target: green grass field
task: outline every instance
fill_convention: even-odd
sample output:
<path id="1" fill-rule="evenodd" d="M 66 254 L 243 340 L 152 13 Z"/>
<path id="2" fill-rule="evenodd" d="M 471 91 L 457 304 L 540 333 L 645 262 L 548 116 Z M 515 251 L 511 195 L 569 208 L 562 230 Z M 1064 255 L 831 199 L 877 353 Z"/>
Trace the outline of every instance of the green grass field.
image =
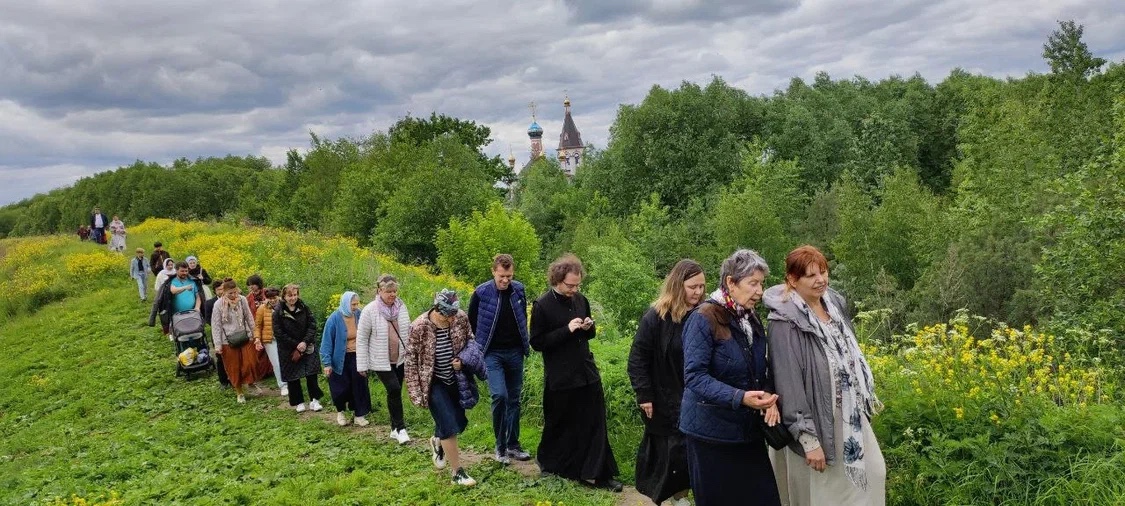
<path id="1" fill-rule="evenodd" d="M 448 472 L 433 469 L 425 442 L 433 427 L 427 411 L 407 405 L 407 420 L 415 443 L 402 448 L 370 430 L 341 428 L 320 416 L 283 409 L 278 396 L 250 397 L 247 404 L 237 405 L 231 392 L 220 390 L 213 373 L 189 382 L 175 376 L 172 345 L 155 330 L 144 325 L 150 308 L 138 302 L 133 281 L 121 273 L 96 284 L 73 283 L 64 297 L 29 314 L 6 316 L 0 331 L 0 504 L 80 503 L 117 494 L 123 504 L 533 504 L 545 501 L 568 504 L 613 504 L 616 496 L 553 478 L 528 477 L 485 458 L 467 469 L 480 483 L 470 490 L 450 485 Z M 488 454 L 491 435 L 486 397 L 473 411 L 463 445 L 481 454 Z M 375 409 L 370 419 L 376 424 L 388 424 L 383 388 L 374 380 L 372 390 Z M 532 449 L 540 437 L 533 421 L 525 421 L 524 444 Z M 94 244 L 66 245 L 68 251 L 94 250 Z"/>

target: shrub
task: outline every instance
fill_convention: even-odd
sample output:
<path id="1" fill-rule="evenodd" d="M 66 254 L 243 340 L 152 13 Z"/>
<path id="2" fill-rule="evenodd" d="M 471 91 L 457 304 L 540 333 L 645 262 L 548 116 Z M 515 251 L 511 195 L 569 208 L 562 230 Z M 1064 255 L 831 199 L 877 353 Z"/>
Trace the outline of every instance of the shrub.
<path id="1" fill-rule="evenodd" d="M 448 227 L 437 231 L 438 265 L 444 273 L 462 277 L 470 280 L 487 279 L 491 270 L 493 256 L 499 253 L 512 254 L 517 270 L 529 271 L 534 268 L 540 252 L 540 242 L 532 225 L 517 211 L 505 210 L 499 202 L 493 202 L 485 212 L 474 211 L 466 220 L 451 219 Z"/>
<path id="2" fill-rule="evenodd" d="M 1050 479 L 1069 474 L 1073 460 L 1080 455 L 1100 460 L 1116 454 L 1114 439 L 1122 437 L 1123 410 L 1111 403 L 1116 389 L 1112 378 L 1100 367 L 1086 367 L 1054 336 L 1026 327 L 1018 329 L 961 313 L 950 322 L 924 327 L 890 345 L 863 345 L 887 409 L 873 421 L 889 468 L 888 497 L 890 504 L 1031 503 Z"/>

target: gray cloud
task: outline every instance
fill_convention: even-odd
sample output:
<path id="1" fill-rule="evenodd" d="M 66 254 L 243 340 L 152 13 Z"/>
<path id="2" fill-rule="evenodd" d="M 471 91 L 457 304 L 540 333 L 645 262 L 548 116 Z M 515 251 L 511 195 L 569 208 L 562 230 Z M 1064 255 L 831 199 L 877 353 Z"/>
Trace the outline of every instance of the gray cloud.
<path id="1" fill-rule="evenodd" d="M 754 94 L 767 94 L 796 76 L 809 80 L 820 70 L 837 78 L 861 75 L 873 79 L 918 73 L 935 82 L 955 67 L 1001 77 L 1045 70 L 1040 47 L 1059 19 L 1074 19 L 1086 26 L 1086 40 L 1097 54 L 1115 61 L 1125 58 L 1125 16 L 1113 0 L 1024 1 L 910 0 L 889 4 L 872 0 L 770 0 L 761 2 L 684 0 L 557 0 L 529 4 L 495 0 L 475 2 L 318 2 L 214 1 L 156 4 L 131 0 L 107 0 L 93 4 L 63 4 L 45 1 L 6 2 L 0 20 L 0 178 L 0 204 L 12 202 L 86 175 L 143 159 L 165 163 L 180 157 L 238 154 L 264 155 L 281 164 L 287 149 L 307 147 L 309 130 L 324 136 L 361 136 L 387 127 L 406 114 L 427 115 L 433 110 L 490 125 L 496 140 L 487 151 L 507 157 L 510 148 L 522 162 L 527 156 L 528 103 L 535 100 L 550 149 L 561 125 L 563 93 L 569 93 L 584 140 L 604 147 L 619 104 L 640 102 L 653 84 L 674 88 L 684 81 L 705 82 L 716 74 Z"/>

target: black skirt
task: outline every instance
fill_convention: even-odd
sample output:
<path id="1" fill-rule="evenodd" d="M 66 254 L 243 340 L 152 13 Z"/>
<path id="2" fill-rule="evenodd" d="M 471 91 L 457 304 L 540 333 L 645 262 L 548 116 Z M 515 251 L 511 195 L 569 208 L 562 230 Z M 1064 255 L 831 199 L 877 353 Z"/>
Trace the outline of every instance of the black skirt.
<path id="1" fill-rule="evenodd" d="M 645 431 L 638 450 L 635 471 L 637 490 L 659 504 L 677 493 L 690 488 L 690 481 L 682 434 L 658 435 Z"/>
<path id="2" fill-rule="evenodd" d="M 599 382 L 585 386 L 562 390 L 545 390 L 543 402 L 544 424 L 541 441 L 537 451 L 537 461 L 542 471 L 575 480 L 604 480 L 612 478 L 618 474 L 618 468 L 609 443 L 606 425 L 606 411 L 602 387 Z"/>
<path id="3" fill-rule="evenodd" d="M 685 447 L 689 469 L 691 485 L 696 506 L 781 506 L 780 497 L 772 467 L 764 442 L 724 444 L 709 442 L 685 435 Z"/>

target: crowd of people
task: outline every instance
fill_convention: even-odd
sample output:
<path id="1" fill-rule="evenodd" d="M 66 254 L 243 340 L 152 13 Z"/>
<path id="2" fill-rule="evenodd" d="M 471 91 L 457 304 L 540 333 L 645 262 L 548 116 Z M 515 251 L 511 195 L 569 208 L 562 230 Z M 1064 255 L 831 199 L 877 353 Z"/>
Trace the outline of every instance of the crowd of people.
<path id="1" fill-rule="evenodd" d="M 195 256 L 176 262 L 158 241 L 150 257 L 139 247 L 129 265 L 142 301 L 147 301 L 147 275 L 156 275 L 150 325 L 158 319 L 169 338 L 171 314 L 197 310 L 209 327 L 220 387 L 232 390 L 239 404 L 250 394 L 263 395 L 262 381 L 271 375 L 295 412 L 323 410 L 320 375 L 324 374 L 338 425 L 367 426 L 372 409 L 369 374 L 385 386 L 392 439 L 400 445 L 410 442 L 401 403 L 403 386 L 412 404 L 429 410 L 435 426 L 429 444 L 433 466 L 449 470 L 453 484 L 472 487 L 476 482 L 462 467 L 457 438 L 468 426 L 467 412 L 481 399 L 476 380 L 485 380 L 490 394 L 495 459 L 502 464 L 534 458 L 521 444 L 519 432 L 525 361 L 532 350 L 541 353 L 544 367 L 542 435 L 534 456 L 541 472 L 619 493 L 618 466 L 609 442 L 606 403 L 600 374 L 588 342 L 598 336 L 589 301 L 580 291 L 585 268 L 575 255 L 563 255 L 547 268 L 548 289 L 530 304 L 510 254 L 495 255 L 490 279 L 476 286 L 463 310 L 460 294 L 446 288 L 435 294 L 431 305 L 413 318 L 399 294 L 400 282 L 388 273 L 377 278 L 374 298 L 365 305 L 356 291 L 346 291 L 322 327 L 295 284 L 268 287 L 259 274 L 246 279 L 246 295 L 232 278 L 213 280 Z M 708 294 L 704 267 L 690 259 L 681 260 L 670 270 L 653 304 L 641 318 L 629 353 L 628 372 L 644 427 L 635 470 L 637 489 L 658 504 L 688 505 L 689 492 L 697 505 L 884 505 L 886 467 L 870 422 L 880 407 L 871 373 L 854 334 L 844 298 L 829 286 L 827 258 L 814 247 L 803 245 L 786 256 L 784 283 L 765 289 L 769 266 L 754 250 L 737 250 L 721 264 L 718 287 Z M 763 302 L 769 315 L 764 325 L 756 311 Z"/>
<path id="2" fill-rule="evenodd" d="M 84 241 L 91 240 L 99 244 L 108 244 L 108 248 L 112 251 L 120 253 L 125 251 L 126 230 L 124 224 L 117 215 L 113 216 L 112 220 L 108 220 L 98 207 L 94 207 L 87 224 L 80 225 L 77 230 L 77 234 L 80 240 Z"/>

